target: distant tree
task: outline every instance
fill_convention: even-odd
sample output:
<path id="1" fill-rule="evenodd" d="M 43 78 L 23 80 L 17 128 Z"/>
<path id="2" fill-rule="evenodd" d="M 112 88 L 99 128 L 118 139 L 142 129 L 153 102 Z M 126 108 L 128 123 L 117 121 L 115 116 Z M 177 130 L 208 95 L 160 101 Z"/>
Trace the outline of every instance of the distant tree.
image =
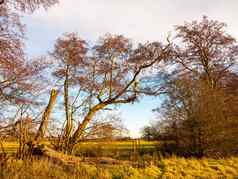
<path id="1" fill-rule="evenodd" d="M 100 119 L 96 120 L 94 119 L 89 126 L 85 129 L 85 133 L 84 138 L 95 139 L 111 140 L 120 139 L 126 136 L 128 131 L 127 130 L 122 123 L 122 121 L 118 115 L 114 113 L 109 113 L 109 114 L 105 116 L 97 117 Z"/>
<path id="2" fill-rule="evenodd" d="M 160 138 L 160 133 L 159 129 L 160 130 L 158 125 L 154 124 L 150 124 L 152 125 L 145 126 L 142 130 L 141 133 L 142 131 L 142 138 L 146 140 L 159 140 Z"/>

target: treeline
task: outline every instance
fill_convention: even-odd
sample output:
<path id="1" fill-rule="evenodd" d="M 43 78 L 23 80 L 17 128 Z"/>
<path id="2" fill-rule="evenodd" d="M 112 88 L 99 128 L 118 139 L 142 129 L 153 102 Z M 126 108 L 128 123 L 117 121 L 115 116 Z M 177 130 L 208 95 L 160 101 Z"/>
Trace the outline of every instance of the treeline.
<path id="1" fill-rule="evenodd" d="M 54 49 L 47 55 L 34 59 L 28 59 L 23 49 L 25 33 L 19 14 L 26 11 L 31 12 L 40 7 L 49 7 L 59 1 L 55 0 L 35 1 L 20 0 L 16 1 L 7 0 L 1 4 L 0 59 L 0 100 L 2 121 L 0 125 L 1 138 L 7 135 L 15 135 L 19 140 L 23 151 L 25 145 L 32 147 L 37 146 L 45 136 L 53 134 L 53 138 L 57 135 L 58 141 L 54 148 L 71 154 L 76 144 L 89 135 L 107 137 L 118 132 L 118 126 L 123 129 L 118 118 L 101 118 L 98 114 L 113 110 L 115 106 L 139 101 L 144 95 L 163 96 L 164 103 L 158 110 L 164 119 L 158 127 L 159 135 L 174 142 L 173 152 L 180 154 L 179 150 L 190 155 L 202 156 L 210 154 L 217 155 L 224 155 L 237 153 L 237 84 L 237 63 L 238 47 L 235 39 L 224 31 L 225 24 L 204 17 L 200 22 L 187 23 L 176 27 L 176 36 L 172 38 L 168 37 L 165 43 L 155 41 L 142 44 L 134 44 L 132 40 L 120 35 L 106 34 L 91 46 L 76 33 L 67 33 L 56 40 Z M 59 120 L 54 120 L 53 111 L 57 112 Z M 46 99 L 47 94 L 51 91 L 50 100 Z"/>
<path id="2" fill-rule="evenodd" d="M 187 156 L 225 156 L 238 154 L 238 86 L 237 50 L 236 40 L 224 31 L 225 24 L 210 20 L 204 17 L 201 22 L 197 22 L 187 23 L 184 25 L 176 27 L 178 45 L 174 48 L 172 60 L 168 61 L 171 71 L 164 79 L 166 91 L 162 105 L 154 111 L 160 114 L 160 121 L 153 125 L 145 127 L 143 131 L 144 137 L 154 139 L 160 139 L 165 141 L 164 152 Z"/>

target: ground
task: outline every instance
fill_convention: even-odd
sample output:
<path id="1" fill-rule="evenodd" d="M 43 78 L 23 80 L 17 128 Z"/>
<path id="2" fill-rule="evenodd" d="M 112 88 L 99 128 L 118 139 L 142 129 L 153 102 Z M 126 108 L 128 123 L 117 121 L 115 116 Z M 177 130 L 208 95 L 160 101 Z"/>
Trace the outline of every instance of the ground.
<path id="1" fill-rule="evenodd" d="M 205 178 L 209 179 L 216 178 L 238 178 L 238 158 L 211 159 L 207 158 L 198 159 L 192 158 L 187 159 L 173 156 L 168 158 L 165 158 L 157 154 L 149 155 L 152 150 L 156 151 L 156 147 L 157 143 L 142 141 L 140 143 L 142 149 L 135 149 L 135 143 L 131 143 L 130 141 L 126 141 L 122 142 L 93 142 L 81 143 L 76 151 L 79 157 L 73 158 L 69 157 L 67 162 L 61 162 L 46 158 L 34 158 L 23 160 L 17 160 L 10 157 L 7 162 L 2 162 L 0 170 L 0 178 L 7 178 L 11 179 L 18 178 L 67 178 L 94 179 L 141 179 L 176 178 Z M 103 156 L 103 152 L 98 156 L 94 156 L 89 151 L 87 157 L 82 158 L 83 154 L 85 155 L 85 151 L 90 150 L 96 150 L 100 146 L 105 155 L 108 151 L 108 156 Z M 16 150 L 17 144 L 13 142 L 4 144 L 7 152 L 14 152 L 14 147 Z M 131 156 L 130 160 L 125 159 L 119 155 L 124 156 L 125 151 L 129 152 Z M 140 150 L 144 152 L 144 155 L 139 155 L 135 150 Z M 118 154 L 113 159 L 110 157 L 115 151 Z M 70 162 L 70 160 L 77 161 L 76 158 L 81 159 L 77 162 Z M 62 154 L 62 160 L 67 156 Z"/>

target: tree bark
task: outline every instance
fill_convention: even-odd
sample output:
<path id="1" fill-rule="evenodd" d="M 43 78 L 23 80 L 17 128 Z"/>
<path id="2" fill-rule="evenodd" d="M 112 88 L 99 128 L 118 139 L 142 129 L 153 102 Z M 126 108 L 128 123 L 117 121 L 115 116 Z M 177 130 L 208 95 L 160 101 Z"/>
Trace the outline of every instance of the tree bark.
<path id="1" fill-rule="evenodd" d="M 106 103 L 101 103 L 97 105 L 90 109 L 86 116 L 85 117 L 81 124 L 80 123 L 77 129 L 74 133 L 70 141 L 70 145 L 69 149 L 71 153 L 73 148 L 73 147 L 77 142 L 78 139 L 83 135 L 84 131 L 84 130 L 88 124 L 92 119 L 97 112 L 102 109 L 109 104 Z"/>
<path id="2" fill-rule="evenodd" d="M 34 142 L 37 143 L 39 143 L 42 138 L 43 138 L 48 127 L 48 126 L 50 115 L 52 111 L 54 105 L 55 105 L 58 93 L 58 91 L 54 89 L 52 89 L 49 102 L 47 106 L 43 115 L 41 123 L 36 135 L 35 138 Z"/>
<path id="3" fill-rule="evenodd" d="M 72 111 L 70 110 L 69 103 L 69 98 L 68 94 L 70 93 L 68 93 L 69 87 L 69 80 L 68 78 L 69 68 L 67 65 L 66 74 L 64 85 L 64 102 L 66 118 L 66 124 L 64 134 L 64 143 L 65 151 L 67 150 L 69 143 L 69 141 L 72 129 Z"/>

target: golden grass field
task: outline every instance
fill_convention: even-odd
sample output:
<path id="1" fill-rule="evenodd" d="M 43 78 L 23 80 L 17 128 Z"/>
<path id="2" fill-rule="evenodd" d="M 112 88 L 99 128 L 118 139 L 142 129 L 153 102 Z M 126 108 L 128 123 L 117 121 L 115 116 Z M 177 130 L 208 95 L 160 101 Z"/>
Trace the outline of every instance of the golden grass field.
<path id="1" fill-rule="evenodd" d="M 68 166 L 61 165 L 45 159 L 39 160 L 27 161 L 15 160 L 9 160 L 6 165 L 1 165 L 0 174 L 1 178 L 7 178 L 11 179 L 20 178 L 45 178 L 43 179 L 52 178 L 67 178 L 90 179 L 141 179 L 176 178 L 180 179 L 185 178 L 202 178 L 206 179 L 227 178 L 238 178 L 238 158 L 220 159 L 221 160 L 203 159 L 199 160 L 195 159 L 188 159 L 172 157 L 172 158 L 161 160 L 156 167 L 156 165 L 151 165 L 144 168 L 138 168 L 127 165 L 118 165 L 104 166 L 90 165 L 82 163 L 73 166 L 67 165 Z"/>
<path id="2" fill-rule="evenodd" d="M 90 179 L 141 179 L 176 178 L 174 179 L 191 178 L 213 179 L 220 178 L 238 178 L 238 158 L 211 159 L 207 158 L 199 159 L 191 158 L 187 159 L 175 156 L 167 158 L 156 157 L 145 154 L 144 156 L 140 156 L 136 158 L 138 165 L 132 165 L 123 163 L 114 165 L 104 165 L 96 163 L 81 162 L 67 165 L 50 160 L 45 158 L 41 159 L 22 160 L 10 159 L 0 166 L 0 178 L 7 178 L 11 179 L 20 178 L 27 178 L 31 179 L 38 178 L 67 178 Z M 90 148 L 97 151 L 98 146 L 102 146 L 100 150 L 109 151 L 113 149 L 124 150 L 128 151 L 132 145 L 130 140 L 123 142 L 90 142 L 82 143 L 78 146 L 78 150 L 87 150 Z M 4 148 L 10 153 L 16 151 L 17 147 L 17 142 L 9 142 L 4 144 Z M 144 148 L 155 149 L 156 143 L 144 141 L 141 141 L 140 146 L 141 144 Z M 147 162 L 146 165 L 140 165 L 142 162 Z"/>

